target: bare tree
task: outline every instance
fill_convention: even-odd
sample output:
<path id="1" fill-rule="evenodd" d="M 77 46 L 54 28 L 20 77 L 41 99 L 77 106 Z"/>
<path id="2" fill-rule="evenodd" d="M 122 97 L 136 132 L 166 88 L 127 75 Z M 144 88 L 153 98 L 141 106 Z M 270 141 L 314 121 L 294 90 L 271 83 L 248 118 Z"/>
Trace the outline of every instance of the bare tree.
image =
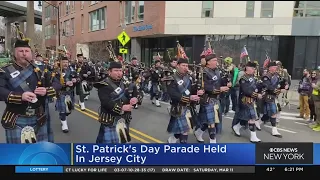
<path id="1" fill-rule="evenodd" d="M 41 30 L 36 30 L 34 34 L 34 39 L 32 40 L 36 46 L 40 46 L 41 48 L 42 42 L 44 39 L 43 34 Z"/>
<path id="2" fill-rule="evenodd" d="M 106 51 L 107 41 L 98 41 L 100 42 L 95 42 L 89 43 L 89 49 L 90 55 L 90 59 L 94 61 L 108 61 L 109 54 L 107 50 Z"/>
<path id="3" fill-rule="evenodd" d="M 75 39 L 71 37 L 71 38 L 66 39 L 63 44 L 64 44 L 67 50 L 71 55 L 71 58 L 75 58 L 76 52 L 76 43 Z"/>

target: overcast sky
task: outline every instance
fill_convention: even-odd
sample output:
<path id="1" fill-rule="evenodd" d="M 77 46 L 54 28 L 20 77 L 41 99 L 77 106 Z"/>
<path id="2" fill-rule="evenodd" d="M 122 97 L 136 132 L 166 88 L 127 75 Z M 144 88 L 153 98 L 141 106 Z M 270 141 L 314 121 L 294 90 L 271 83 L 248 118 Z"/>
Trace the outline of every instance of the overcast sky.
<path id="1" fill-rule="evenodd" d="M 22 6 L 27 7 L 27 1 L 5 1 L 8 2 Z M 40 11 L 42 11 L 42 9 L 39 9 L 38 5 L 38 1 L 34 1 L 34 9 Z"/>

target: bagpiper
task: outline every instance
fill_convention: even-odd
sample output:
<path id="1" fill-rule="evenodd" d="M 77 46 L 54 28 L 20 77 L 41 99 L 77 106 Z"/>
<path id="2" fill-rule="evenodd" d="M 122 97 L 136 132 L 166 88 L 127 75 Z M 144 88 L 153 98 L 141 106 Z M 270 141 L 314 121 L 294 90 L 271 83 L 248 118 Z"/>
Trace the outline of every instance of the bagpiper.
<path id="1" fill-rule="evenodd" d="M 220 103 L 219 100 L 219 96 L 221 92 L 228 92 L 230 84 L 226 84 L 229 86 L 222 86 L 222 80 L 221 73 L 218 67 L 218 60 L 215 54 L 210 54 L 205 57 L 206 62 L 206 66 L 203 71 L 204 71 L 204 79 L 203 77 L 205 94 L 202 96 L 203 100 L 200 104 L 200 107 L 198 119 L 198 125 L 194 133 L 198 142 L 203 143 L 204 141 L 202 136 L 205 130 L 208 130 L 210 141 L 210 143 L 216 143 L 216 129 L 221 120 L 221 115 L 219 111 L 219 107 Z"/>
<path id="2" fill-rule="evenodd" d="M 99 122 L 101 123 L 100 129 L 97 138 L 96 143 L 110 143 L 114 144 L 121 143 L 126 143 L 131 141 L 129 130 L 130 123 L 132 119 L 131 112 L 134 105 L 138 102 L 137 98 L 137 89 L 134 87 L 130 88 L 130 84 L 126 84 L 128 83 L 123 80 L 123 69 L 121 63 L 117 62 L 111 62 L 108 71 L 108 77 L 102 81 L 94 84 L 95 88 L 99 89 L 98 90 L 98 95 L 100 102 Z"/>
<path id="3" fill-rule="evenodd" d="M 280 82 L 280 77 L 278 73 L 277 72 L 277 67 L 278 69 L 276 62 L 273 61 L 268 64 L 268 73 L 262 77 L 263 84 L 266 89 L 266 94 L 264 100 L 264 113 L 262 118 L 261 119 L 262 121 L 266 121 L 270 120 L 272 127 L 272 133 L 271 133 L 273 136 L 281 138 L 283 136 L 278 132 L 277 125 L 277 119 L 278 107 L 276 103 L 276 99 L 279 94 L 287 89 L 288 89 L 288 84 L 283 87 L 281 87 Z"/>
<path id="4" fill-rule="evenodd" d="M 60 79 L 60 84 L 62 85 L 62 89 L 57 93 L 57 98 L 55 106 L 55 110 L 60 113 L 59 114 L 59 118 L 61 122 L 61 126 L 62 130 L 64 133 L 68 133 L 69 129 L 67 121 L 67 117 L 71 114 L 73 109 L 74 109 L 74 100 L 73 96 L 74 88 L 77 82 L 77 80 L 75 74 L 76 72 L 72 70 L 69 66 L 69 62 L 68 57 L 64 56 L 62 58 L 61 56 L 60 66 L 59 70 L 56 73 L 56 77 Z"/>
<path id="5" fill-rule="evenodd" d="M 50 70 L 49 66 L 45 61 L 42 56 L 38 51 L 39 50 L 35 49 L 36 58 L 34 62 L 40 69 L 42 71 L 42 75 L 41 75 L 44 80 L 45 84 L 45 86 L 49 86 L 53 81 L 55 77 L 54 73 L 51 71 Z M 48 141 L 53 143 L 54 141 L 54 137 L 52 128 L 51 123 L 51 119 L 49 107 L 49 104 L 53 102 L 53 96 L 47 96 L 45 104 L 45 108 L 47 119 L 48 140 Z"/>
<path id="6" fill-rule="evenodd" d="M 172 77 L 171 82 L 168 78 L 167 89 L 168 87 L 168 93 L 170 96 L 171 100 L 170 121 L 168 125 L 167 132 L 171 134 L 168 140 L 168 143 L 176 143 L 179 139 L 181 144 L 187 143 L 189 130 L 192 130 L 192 121 L 189 109 L 190 102 L 194 101 L 195 102 L 200 100 L 199 94 L 200 96 L 205 92 L 202 90 L 197 91 L 197 87 L 192 86 L 191 78 L 188 73 L 189 69 L 188 68 L 188 59 L 179 58 L 177 65 L 177 71 Z"/>
<path id="7" fill-rule="evenodd" d="M 14 63 L 5 66 L 0 69 L 0 100 L 6 102 L 6 107 L 1 120 L 2 125 L 5 129 L 6 141 L 8 143 L 13 143 L 17 144 L 24 143 L 34 143 L 48 140 L 47 118 L 45 110 L 46 96 L 55 96 L 55 92 L 61 88 L 59 82 L 54 81 L 50 86 L 46 87 L 40 68 L 32 62 L 32 52 L 29 44 L 29 40 L 23 37 L 25 36 L 20 31 L 18 26 L 17 31 L 21 37 L 14 43 Z"/>
<path id="8" fill-rule="evenodd" d="M 138 105 L 141 105 L 144 95 L 141 86 L 142 77 L 141 79 L 143 69 L 139 66 L 138 60 L 137 57 L 133 57 L 132 59 L 131 57 L 131 64 L 129 65 L 128 72 L 129 74 L 125 75 L 128 77 L 132 77 L 132 82 L 134 82 L 136 87 L 137 87 L 138 93 L 137 99 L 138 97 L 138 103 L 133 107 L 136 109 L 138 109 Z"/>
<path id="9" fill-rule="evenodd" d="M 256 64 L 252 62 L 248 62 L 246 65 L 245 70 L 245 75 L 242 76 L 240 80 L 239 100 L 238 107 L 239 108 L 235 115 L 239 121 L 242 121 L 246 123 L 243 123 L 239 122 L 235 125 L 232 128 L 234 132 L 237 136 L 240 136 L 240 130 L 242 126 L 243 125 L 248 126 L 250 131 L 250 141 L 254 143 L 262 141 L 257 137 L 256 132 L 256 120 L 258 119 L 255 105 L 256 101 L 257 98 L 262 100 L 262 96 L 261 92 L 259 93 L 257 82 L 254 77 L 255 70 L 256 66 Z"/>
<path id="10" fill-rule="evenodd" d="M 161 66 L 160 68 L 161 62 L 160 60 L 156 60 L 155 63 L 155 67 L 150 69 L 152 70 L 150 71 L 151 75 L 151 82 L 150 95 L 150 99 L 152 102 L 152 104 L 154 104 L 158 107 L 162 106 L 161 105 L 159 100 L 160 96 L 160 88 L 161 80 L 163 77 L 163 72 Z"/>

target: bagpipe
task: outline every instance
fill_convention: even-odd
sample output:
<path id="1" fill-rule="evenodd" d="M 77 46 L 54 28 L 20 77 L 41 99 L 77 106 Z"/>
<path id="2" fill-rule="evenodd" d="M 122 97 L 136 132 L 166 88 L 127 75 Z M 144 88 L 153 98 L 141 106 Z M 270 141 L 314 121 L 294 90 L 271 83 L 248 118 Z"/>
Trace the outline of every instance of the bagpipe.
<path id="1" fill-rule="evenodd" d="M 120 63 L 122 64 L 122 68 L 123 70 L 128 69 L 128 77 L 124 75 L 123 76 L 122 78 L 124 83 L 128 88 L 128 92 L 130 99 L 133 95 L 133 91 L 134 83 L 132 82 L 133 78 L 132 79 L 132 74 L 131 70 L 124 60 Z M 120 62 L 116 55 L 111 41 L 108 41 L 108 45 L 106 47 L 107 52 L 108 50 L 109 56 L 109 61 Z"/>

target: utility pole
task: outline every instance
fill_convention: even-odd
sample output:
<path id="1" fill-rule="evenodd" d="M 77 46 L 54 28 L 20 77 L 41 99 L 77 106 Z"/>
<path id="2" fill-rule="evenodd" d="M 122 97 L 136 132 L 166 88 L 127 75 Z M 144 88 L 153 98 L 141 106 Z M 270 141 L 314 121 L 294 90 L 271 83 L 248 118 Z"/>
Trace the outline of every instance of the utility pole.
<path id="1" fill-rule="evenodd" d="M 125 7 L 124 9 L 123 4 L 124 1 L 119 1 L 120 5 L 120 23 L 123 30 L 124 32 L 125 30 L 126 25 L 125 22 L 124 11 Z M 122 54 L 123 61 L 126 61 L 125 56 L 125 54 Z M 123 48 L 125 48 L 124 46 Z"/>
<path id="2" fill-rule="evenodd" d="M 30 46 L 33 47 L 34 47 L 34 35 L 35 29 L 34 24 L 35 26 L 34 17 L 34 1 L 27 1 L 27 31 L 26 29 L 27 38 L 30 38 L 31 39 Z"/>

